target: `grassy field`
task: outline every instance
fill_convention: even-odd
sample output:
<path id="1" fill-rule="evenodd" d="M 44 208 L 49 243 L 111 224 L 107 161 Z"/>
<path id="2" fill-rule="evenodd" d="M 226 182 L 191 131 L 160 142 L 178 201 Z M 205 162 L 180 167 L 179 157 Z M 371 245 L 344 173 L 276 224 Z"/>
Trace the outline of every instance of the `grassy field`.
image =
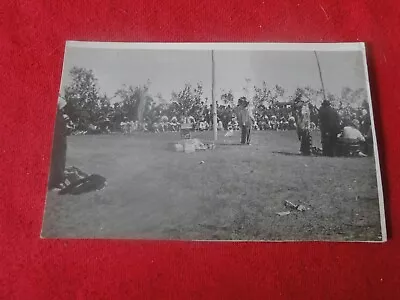
<path id="1" fill-rule="evenodd" d="M 53 192 L 48 192 L 42 237 L 103 238 L 246 240 L 381 240 L 381 236 L 374 158 L 343 158 L 305 157 L 297 155 L 299 145 L 295 132 L 253 132 L 252 146 L 235 145 L 240 137 L 237 131 L 233 137 L 226 138 L 221 132 L 216 150 L 187 154 L 168 151 L 168 143 L 180 139 L 177 133 L 141 134 L 130 136 L 114 135 L 92 136 L 69 136 L 67 165 L 74 165 L 89 173 L 96 173 L 106 177 L 109 184 L 105 189 L 77 196 L 60 196 Z M 303 212 L 294 210 L 288 215 L 280 216 L 276 213 L 289 210 L 284 206 L 285 199 L 310 208 Z M 207 141 L 212 136 L 211 132 L 194 134 Z"/>

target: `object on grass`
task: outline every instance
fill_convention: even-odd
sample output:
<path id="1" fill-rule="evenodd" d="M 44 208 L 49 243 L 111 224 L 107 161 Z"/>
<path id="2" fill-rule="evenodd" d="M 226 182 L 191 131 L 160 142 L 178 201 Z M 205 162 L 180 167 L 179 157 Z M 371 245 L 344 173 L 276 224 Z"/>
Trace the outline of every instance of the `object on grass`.
<path id="1" fill-rule="evenodd" d="M 290 214 L 290 211 L 284 211 L 282 212 L 278 212 L 277 215 L 281 216 L 285 216 Z"/>
<path id="2" fill-rule="evenodd" d="M 225 137 L 232 137 L 234 133 L 233 130 L 229 130 L 225 135 Z"/>
<path id="3" fill-rule="evenodd" d="M 293 209 L 297 209 L 298 205 L 296 205 L 291 202 L 287 200 L 286 199 L 284 205 L 289 208 Z"/>
<path id="4" fill-rule="evenodd" d="M 308 209 L 303 205 L 298 205 L 297 208 L 298 211 L 305 211 Z"/>
<path id="5" fill-rule="evenodd" d="M 59 191 L 58 194 L 63 195 L 68 194 L 77 195 L 89 192 L 103 189 L 107 185 L 106 178 L 100 175 L 96 174 L 92 174 L 90 175 L 82 171 L 76 167 L 68 167 L 65 171 L 65 177 L 64 188 Z"/>
<path id="6" fill-rule="evenodd" d="M 183 148 L 184 148 L 184 152 L 187 153 L 194 153 L 196 150 L 196 148 L 194 144 L 192 143 L 184 143 Z"/>
<path id="7" fill-rule="evenodd" d="M 171 150 L 178 152 L 192 153 L 199 150 L 205 150 L 209 149 L 207 145 L 202 142 L 198 139 L 183 139 L 179 141 L 174 143 L 170 143 L 168 147 Z"/>
<path id="8" fill-rule="evenodd" d="M 191 137 L 191 131 L 193 127 L 194 126 L 190 123 L 183 123 L 181 126 L 180 130 L 181 138 L 184 139 L 190 139 Z"/>

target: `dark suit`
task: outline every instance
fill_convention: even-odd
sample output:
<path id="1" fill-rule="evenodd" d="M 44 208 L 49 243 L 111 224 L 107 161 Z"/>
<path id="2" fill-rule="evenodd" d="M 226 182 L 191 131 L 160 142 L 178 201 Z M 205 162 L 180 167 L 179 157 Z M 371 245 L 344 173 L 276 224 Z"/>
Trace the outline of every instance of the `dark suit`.
<path id="1" fill-rule="evenodd" d="M 241 125 L 241 144 L 246 144 L 244 143 L 250 144 L 251 128 L 254 121 L 254 118 L 251 112 L 248 108 L 242 108 L 239 112 L 238 116 L 240 127 Z"/>
<path id="2" fill-rule="evenodd" d="M 55 129 L 54 134 L 53 145 L 51 159 L 51 166 L 49 178 L 49 189 L 56 187 L 64 181 L 64 173 L 66 164 L 66 160 L 67 140 L 66 133 L 67 129 L 65 119 L 64 121 L 63 115 L 60 109 L 57 110 Z"/>
<path id="3" fill-rule="evenodd" d="M 333 156 L 335 155 L 337 140 L 337 136 L 340 132 L 340 119 L 338 114 L 335 109 L 330 106 L 330 105 L 325 103 L 321 107 L 319 111 L 319 119 L 321 134 L 321 139 L 323 151 L 323 155 L 328 156 Z"/>

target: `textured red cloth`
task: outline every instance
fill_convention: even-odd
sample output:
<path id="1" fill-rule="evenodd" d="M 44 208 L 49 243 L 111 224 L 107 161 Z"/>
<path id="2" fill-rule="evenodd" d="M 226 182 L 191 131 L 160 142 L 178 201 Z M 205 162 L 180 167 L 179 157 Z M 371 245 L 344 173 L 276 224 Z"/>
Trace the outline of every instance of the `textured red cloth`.
<path id="1" fill-rule="evenodd" d="M 306 1 L 220 1 L 216 0 L 124 1 L 31 1 L 16 0 L 0 2 L 0 108 L 0 299 L 397 299 L 400 293 L 399 221 L 395 217 L 389 224 L 392 235 L 387 244 L 337 243 L 226 243 L 72 240 L 60 241 L 39 239 L 42 220 L 53 125 L 61 72 L 65 40 L 134 41 L 219 41 L 296 42 L 367 41 L 373 84 L 373 97 L 377 116 L 386 192 L 388 216 L 397 216 L 400 211 L 400 190 L 395 184 L 400 175 L 398 115 L 400 108 L 399 70 L 400 2 L 395 0 L 377 1 L 373 0 L 355 1 L 336 0 Z"/>

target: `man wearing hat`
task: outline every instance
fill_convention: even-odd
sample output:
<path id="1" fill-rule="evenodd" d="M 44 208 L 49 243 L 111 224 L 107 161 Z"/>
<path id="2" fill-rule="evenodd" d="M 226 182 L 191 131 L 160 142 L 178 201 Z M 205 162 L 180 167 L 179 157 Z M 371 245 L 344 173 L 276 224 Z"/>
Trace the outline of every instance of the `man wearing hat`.
<path id="1" fill-rule="evenodd" d="M 241 144 L 246 144 L 250 145 L 250 140 L 251 130 L 252 126 L 255 121 L 255 119 L 250 109 L 249 108 L 249 103 L 245 97 L 243 97 L 239 99 L 239 105 L 240 103 L 238 115 L 239 123 L 239 124 L 241 128 Z"/>
<path id="2" fill-rule="evenodd" d="M 325 156 L 331 156 L 331 157 L 335 155 L 337 140 L 337 135 L 341 132 L 340 119 L 338 112 L 331 106 L 330 101 L 324 100 L 321 105 L 319 112 L 319 119 L 321 134 L 321 138 L 323 154 Z"/>

